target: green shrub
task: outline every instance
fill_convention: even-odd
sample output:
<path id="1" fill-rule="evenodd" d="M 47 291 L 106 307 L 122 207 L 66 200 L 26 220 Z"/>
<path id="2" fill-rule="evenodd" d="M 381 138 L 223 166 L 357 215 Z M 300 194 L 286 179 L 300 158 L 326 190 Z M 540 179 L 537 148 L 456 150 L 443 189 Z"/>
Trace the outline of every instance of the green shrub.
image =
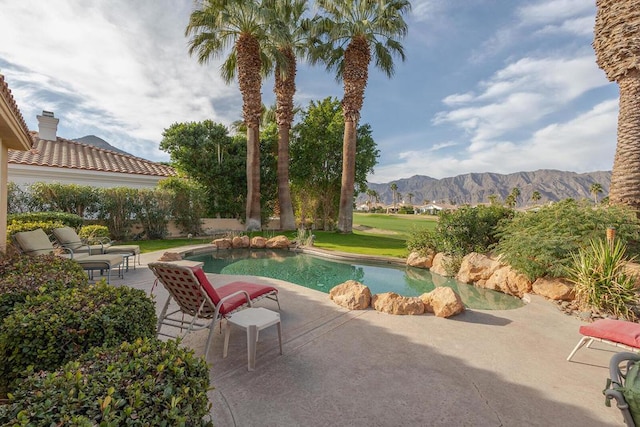
<path id="1" fill-rule="evenodd" d="M 409 250 L 425 253 L 429 251 L 440 252 L 458 256 L 463 256 L 472 252 L 486 253 L 498 241 L 497 232 L 497 226 L 502 222 L 510 220 L 513 215 L 513 210 L 501 206 L 494 205 L 488 206 L 469 207 L 465 206 L 453 211 L 441 213 L 439 221 L 433 231 L 415 231 L 407 242 Z"/>
<path id="2" fill-rule="evenodd" d="M 576 300 L 582 309 L 594 309 L 602 313 L 611 314 L 617 317 L 632 321 L 637 320 L 637 313 L 633 310 L 637 302 L 635 285 L 637 277 L 627 272 L 625 256 L 626 246 L 618 240 L 612 245 L 603 239 L 591 240 L 588 248 L 582 248 L 576 253 L 572 253 L 572 265 L 567 269 L 568 277 L 575 285 Z"/>
<path id="3" fill-rule="evenodd" d="M 57 371 L 46 374 L 29 376 L 12 394 L 8 405 L 0 407 L 0 422 L 4 425 L 14 425 L 159 426 L 212 426 L 207 392 L 209 388 L 209 370 L 205 360 L 193 356 L 193 351 L 182 348 L 173 340 L 162 342 L 155 339 L 139 340 L 131 344 L 123 342 L 120 346 L 95 348 L 77 361 L 70 362 Z"/>
<path id="4" fill-rule="evenodd" d="M 101 238 L 110 238 L 109 228 L 103 225 L 86 225 L 82 226 L 78 233 L 79 237 L 85 241 L 90 242 L 88 243 L 93 244 L 101 240 Z"/>
<path id="5" fill-rule="evenodd" d="M 16 304 L 24 302 L 28 296 L 33 296 L 44 293 L 56 292 L 65 289 L 84 286 L 88 285 L 88 276 L 77 262 L 54 255 L 30 256 L 10 251 L 5 254 L 0 254 L 0 324 L 6 316 L 10 314 Z"/>
<path id="6" fill-rule="evenodd" d="M 8 224 L 13 221 L 22 222 L 57 222 L 76 229 L 80 227 L 83 223 L 83 218 L 74 214 L 62 212 L 29 212 L 27 213 L 12 214 L 8 216 Z"/>
<path id="7" fill-rule="evenodd" d="M 18 232 L 31 231 L 41 228 L 48 234 L 50 235 L 53 229 L 62 227 L 65 225 L 59 221 L 25 221 L 13 220 L 8 223 L 7 228 L 7 235 L 10 236 Z"/>
<path id="8" fill-rule="evenodd" d="M 143 291 L 125 287 L 112 287 L 103 282 L 96 285 L 40 295 L 27 299 L 25 303 L 16 307 L 0 326 L 0 385 L 8 385 L 14 380 L 23 376 L 27 367 L 32 366 L 34 370 L 52 370 L 84 353 L 91 347 L 106 345 L 117 345 L 124 341 L 131 341 L 141 337 L 150 337 L 155 335 L 156 318 L 154 302 Z"/>
<path id="9" fill-rule="evenodd" d="M 605 207 L 593 208 L 589 201 L 578 202 L 571 200 L 566 200 L 542 208 L 537 212 L 520 213 L 514 217 L 512 221 L 502 224 L 499 231 L 500 241 L 494 250 L 503 255 L 504 260 L 514 268 L 525 275 L 531 280 L 547 275 L 553 277 L 562 277 L 566 272 L 566 268 L 572 261 L 571 253 L 588 246 L 590 240 L 605 236 L 607 227 L 616 227 L 617 237 L 629 247 L 640 239 L 640 224 L 633 210 L 625 207 Z"/>

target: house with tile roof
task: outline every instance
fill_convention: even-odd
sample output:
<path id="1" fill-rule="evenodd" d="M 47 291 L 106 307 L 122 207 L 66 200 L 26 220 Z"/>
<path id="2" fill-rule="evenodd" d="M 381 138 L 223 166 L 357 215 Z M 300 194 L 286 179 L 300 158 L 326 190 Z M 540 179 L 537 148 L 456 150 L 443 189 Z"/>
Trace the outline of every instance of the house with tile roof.
<path id="1" fill-rule="evenodd" d="M 39 127 L 38 132 L 29 132 L 33 147 L 28 151 L 10 150 L 8 154 L 8 179 L 22 187 L 38 182 L 56 182 L 64 184 L 79 184 L 105 188 L 112 187 L 153 188 L 160 180 L 177 175 L 172 167 L 127 154 L 120 151 L 109 150 L 80 142 L 67 139 L 57 136 L 57 126 L 59 121 L 52 112 L 43 111 L 42 115 L 37 116 Z"/>
<path id="2" fill-rule="evenodd" d="M 27 126 L 8 86 L 3 75 L 0 73 L 0 250 L 4 251 L 6 248 L 7 232 L 7 214 L 8 162 L 9 152 L 24 152 L 31 149 L 32 141 Z"/>

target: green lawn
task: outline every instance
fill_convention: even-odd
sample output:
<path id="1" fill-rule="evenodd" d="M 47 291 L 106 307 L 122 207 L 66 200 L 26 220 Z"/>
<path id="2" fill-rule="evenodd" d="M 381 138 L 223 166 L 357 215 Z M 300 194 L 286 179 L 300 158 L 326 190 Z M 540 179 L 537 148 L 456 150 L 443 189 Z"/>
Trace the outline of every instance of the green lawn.
<path id="1" fill-rule="evenodd" d="M 406 238 L 417 229 L 434 229 L 437 219 L 433 217 L 414 215 L 396 215 L 355 213 L 353 222 L 355 231 L 351 234 L 341 234 L 336 232 L 320 231 L 312 231 L 316 237 L 314 245 L 319 248 L 359 254 L 398 257 L 407 257 Z M 128 242 L 123 243 L 139 245 L 143 253 L 164 250 L 187 245 L 204 244 L 211 242 L 212 238 L 198 238 L 188 239 L 145 240 Z M 281 233 L 269 231 L 258 233 L 250 233 L 250 236 L 262 235 L 268 238 Z M 284 232 L 286 236 L 292 240 L 296 239 L 296 232 Z"/>

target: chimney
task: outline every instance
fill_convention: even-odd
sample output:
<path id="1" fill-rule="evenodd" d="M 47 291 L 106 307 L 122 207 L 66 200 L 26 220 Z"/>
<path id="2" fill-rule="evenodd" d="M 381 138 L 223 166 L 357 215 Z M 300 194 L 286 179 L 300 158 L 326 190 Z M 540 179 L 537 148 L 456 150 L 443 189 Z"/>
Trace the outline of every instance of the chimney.
<path id="1" fill-rule="evenodd" d="M 42 115 L 38 115 L 37 117 L 39 125 L 39 129 L 38 131 L 40 139 L 54 141 L 57 139 L 57 127 L 59 119 L 55 118 L 53 112 L 43 110 Z"/>

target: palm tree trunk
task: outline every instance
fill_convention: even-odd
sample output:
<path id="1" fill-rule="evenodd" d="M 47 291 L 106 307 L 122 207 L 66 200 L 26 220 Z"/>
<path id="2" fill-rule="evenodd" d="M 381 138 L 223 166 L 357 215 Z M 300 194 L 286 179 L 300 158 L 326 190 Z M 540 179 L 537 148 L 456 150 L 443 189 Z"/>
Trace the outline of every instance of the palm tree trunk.
<path id="1" fill-rule="evenodd" d="M 622 204 L 631 206 L 640 213 L 640 70 L 632 70 L 619 80 L 620 93 L 618 127 L 618 136 L 611 181 L 610 200 L 612 204 Z"/>
<path id="2" fill-rule="evenodd" d="M 343 159 L 341 189 L 338 222 L 337 229 L 343 233 L 351 233 L 353 225 L 353 203 L 355 179 L 356 135 L 356 121 L 349 120 L 345 122 L 345 127 L 343 143 Z"/>
<path id="3" fill-rule="evenodd" d="M 279 136 L 278 143 L 277 175 L 278 187 L 278 197 L 280 208 L 280 228 L 283 230 L 292 230 L 296 228 L 289 183 L 289 126 L 279 126 L 278 131 Z"/>

